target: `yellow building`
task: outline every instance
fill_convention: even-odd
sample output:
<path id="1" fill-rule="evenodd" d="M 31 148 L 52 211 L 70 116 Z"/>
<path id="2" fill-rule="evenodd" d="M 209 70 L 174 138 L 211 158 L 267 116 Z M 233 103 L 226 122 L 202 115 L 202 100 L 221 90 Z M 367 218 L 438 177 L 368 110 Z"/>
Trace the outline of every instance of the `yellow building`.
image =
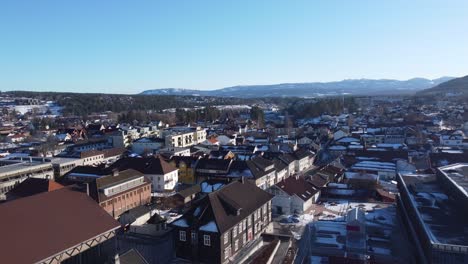
<path id="1" fill-rule="evenodd" d="M 169 163 L 179 169 L 179 174 L 178 179 L 180 183 L 192 184 L 196 183 L 195 176 L 195 165 L 198 160 L 198 158 L 189 156 L 172 156 Z"/>

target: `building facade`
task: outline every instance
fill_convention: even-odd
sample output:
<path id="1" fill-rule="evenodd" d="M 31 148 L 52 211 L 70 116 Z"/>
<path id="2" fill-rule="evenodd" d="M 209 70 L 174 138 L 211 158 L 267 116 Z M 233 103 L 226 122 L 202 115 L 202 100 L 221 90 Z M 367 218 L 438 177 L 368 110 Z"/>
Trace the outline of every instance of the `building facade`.
<path id="1" fill-rule="evenodd" d="M 174 230 L 174 238 L 176 242 L 176 256 L 195 262 L 210 263 L 229 263 L 230 259 L 242 250 L 246 244 L 255 239 L 259 238 L 271 221 L 271 195 L 248 182 L 237 181 L 231 183 L 216 191 L 209 194 L 197 203 L 185 214 L 179 219 L 172 223 Z"/>

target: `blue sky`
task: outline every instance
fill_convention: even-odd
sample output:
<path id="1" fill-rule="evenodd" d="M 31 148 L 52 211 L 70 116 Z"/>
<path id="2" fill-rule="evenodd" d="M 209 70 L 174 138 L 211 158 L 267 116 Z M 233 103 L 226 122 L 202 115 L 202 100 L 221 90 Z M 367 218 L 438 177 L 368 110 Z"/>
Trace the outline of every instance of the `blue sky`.
<path id="1" fill-rule="evenodd" d="M 268 84 L 290 82 L 333 81 L 352 78 L 386 78 L 405 79 L 416 77 L 465 76 L 468 71 L 468 1 L 411 0 L 365 1 L 356 0 L 252 1 L 208 1 L 200 0 L 156 1 L 81 0 L 77 1 L 12 0 L 0 2 L 0 90 L 66 91 L 79 92 L 134 93 L 153 88 L 178 88 L 211 89 L 244 84 Z"/>

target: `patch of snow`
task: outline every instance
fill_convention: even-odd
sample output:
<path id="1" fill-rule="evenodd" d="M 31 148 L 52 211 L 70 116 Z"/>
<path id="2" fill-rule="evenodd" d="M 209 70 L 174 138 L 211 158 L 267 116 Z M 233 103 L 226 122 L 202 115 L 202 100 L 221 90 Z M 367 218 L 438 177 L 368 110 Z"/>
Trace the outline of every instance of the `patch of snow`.
<path id="1" fill-rule="evenodd" d="M 211 221 L 205 225 L 202 226 L 198 229 L 201 231 L 211 232 L 216 233 L 218 232 L 218 229 L 216 223 L 213 221 Z"/>
<path id="2" fill-rule="evenodd" d="M 172 225 L 174 225 L 180 227 L 185 227 L 183 228 L 189 227 L 188 223 L 187 223 L 186 219 L 182 218 L 178 220 L 173 222 Z"/>
<path id="3" fill-rule="evenodd" d="M 217 190 L 221 188 L 224 184 L 220 183 L 213 184 L 213 185 L 206 182 L 203 182 L 201 185 L 202 192 L 205 193 L 210 193 Z"/>
<path id="4" fill-rule="evenodd" d="M 197 217 L 200 215 L 201 211 L 201 207 L 200 206 L 196 208 L 193 214 L 196 218 Z"/>

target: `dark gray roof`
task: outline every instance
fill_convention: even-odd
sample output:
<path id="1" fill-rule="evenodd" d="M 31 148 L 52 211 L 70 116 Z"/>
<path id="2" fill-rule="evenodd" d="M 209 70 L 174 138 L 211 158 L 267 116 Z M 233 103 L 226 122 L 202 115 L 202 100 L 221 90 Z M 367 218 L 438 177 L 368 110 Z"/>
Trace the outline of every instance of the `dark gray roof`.
<path id="1" fill-rule="evenodd" d="M 293 153 L 293 156 L 297 159 L 304 159 L 304 158 L 312 156 L 314 153 L 308 150 L 300 149 Z"/>
<path id="2" fill-rule="evenodd" d="M 201 190 L 201 188 L 199 184 L 196 184 L 194 185 L 179 191 L 178 194 L 185 198 L 191 195 L 199 193 Z"/>
<path id="3" fill-rule="evenodd" d="M 228 159 L 227 160 L 221 159 L 208 159 L 204 158 L 199 160 L 196 167 L 197 170 L 203 169 L 204 170 L 215 170 L 224 171 L 228 172 L 232 162 L 232 160 Z"/>
<path id="4" fill-rule="evenodd" d="M 308 200 L 318 192 L 318 190 L 314 188 L 312 184 L 308 182 L 302 177 L 289 177 L 277 183 L 275 186 L 281 189 L 287 193 L 289 195 L 295 195 L 304 201 Z"/>
<path id="5" fill-rule="evenodd" d="M 181 217 L 191 226 L 195 227 L 196 225 L 201 226 L 213 221 L 215 222 L 220 232 L 223 233 L 244 219 L 273 198 L 273 195 L 259 188 L 255 185 L 249 182 L 234 181 L 218 190 L 209 194 L 197 203 Z"/>
<path id="6" fill-rule="evenodd" d="M 110 187 L 114 185 L 117 185 L 136 178 L 144 176 L 145 175 L 140 172 L 132 169 L 128 169 L 117 173 L 119 174 L 114 176 L 112 175 L 101 177 L 96 179 L 96 186 L 98 189 L 103 188 Z"/>
<path id="7" fill-rule="evenodd" d="M 129 169 L 133 169 L 145 174 L 158 174 L 162 175 L 177 170 L 177 169 L 161 158 L 156 157 L 152 156 L 153 157 L 141 158 L 135 158 L 129 157 L 120 159 L 110 166 L 111 170 L 115 168 L 121 170 Z"/>
<path id="8" fill-rule="evenodd" d="M 148 264 L 148 263 L 144 257 L 138 252 L 138 250 L 132 248 L 121 255 L 119 257 L 120 260 L 120 264 Z"/>

